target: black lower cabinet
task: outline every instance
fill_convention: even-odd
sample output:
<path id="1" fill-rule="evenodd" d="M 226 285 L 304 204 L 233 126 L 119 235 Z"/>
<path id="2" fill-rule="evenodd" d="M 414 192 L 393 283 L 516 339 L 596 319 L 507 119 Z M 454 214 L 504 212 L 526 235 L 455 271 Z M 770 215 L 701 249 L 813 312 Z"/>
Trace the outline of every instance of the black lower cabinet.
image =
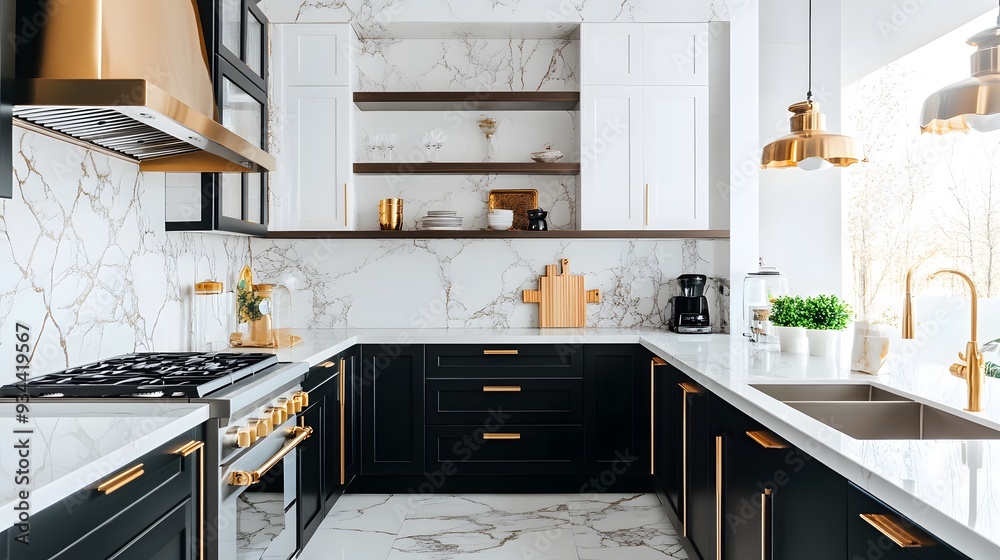
<path id="1" fill-rule="evenodd" d="M 968 559 L 968 557 L 958 552 L 901 515 L 896 511 L 855 485 L 848 482 L 847 505 L 847 543 L 849 560 L 876 558 L 880 560 L 953 560 Z"/>
<path id="2" fill-rule="evenodd" d="M 702 559 L 713 559 L 717 557 L 717 533 L 719 529 L 717 517 L 717 470 L 716 461 L 721 459 L 718 448 L 722 439 L 710 418 L 710 408 L 718 405 L 718 399 L 699 386 L 688 382 L 685 387 L 682 424 L 684 429 L 682 453 L 682 532 L 688 537 Z"/>
<path id="3" fill-rule="evenodd" d="M 344 378 L 341 397 L 344 409 L 342 418 L 343 448 L 343 472 L 342 480 L 343 484 L 349 484 L 359 471 L 360 459 L 360 435 L 361 391 L 360 378 L 361 364 L 360 347 L 356 346 L 340 355 Z"/>
<path id="4" fill-rule="evenodd" d="M 312 427 L 314 431 L 313 435 L 300 443 L 296 449 L 297 485 L 296 511 L 297 529 L 297 550 L 304 548 L 321 523 L 325 515 L 324 472 L 327 466 L 324 454 L 326 446 L 324 441 L 329 427 L 324 418 L 328 410 L 323 398 L 318 399 L 310 394 L 310 405 L 299 414 L 300 425 Z"/>
<path id="5" fill-rule="evenodd" d="M 818 560 L 844 560 L 846 556 L 846 511 L 847 481 L 805 453 L 793 447 L 758 423 L 726 403 L 718 402 L 713 411 L 721 420 L 723 442 L 723 525 L 722 538 L 724 558 L 738 560 L 808 558 Z"/>
<path id="6" fill-rule="evenodd" d="M 488 474 L 492 475 L 581 474 L 583 440 L 580 426 L 507 426 L 498 430 L 480 424 L 464 426 L 427 426 L 428 472 L 439 472 L 449 475 Z"/>
<path id="7" fill-rule="evenodd" d="M 653 474 L 657 492 L 664 507 L 669 507 L 680 520 L 682 513 L 683 436 L 686 394 L 680 383 L 690 383 L 690 379 L 685 376 L 677 369 L 664 363 L 653 367 L 653 408 L 651 425 L 653 430 Z"/>
<path id="8" fill-rule="evenodd" d="M 30 520 L 29 544 L 21 544 L 22 531 L 15 525 L 0 542 L 6 547 L 0 557 L 16 560 L 96 560 L 112 558 L 126 560 L 195 560 L 200 557 L 203 480 L 200 475 L 204 451 L 201 429 L 189 431 L 117 472 L 32 516 Z"/>
<path id="9" fill-rule="evenodd" d="M 639 345 L 587 345 L 583 347 L 584 359 L 584 414 L 586 430 L 585 466 L 588 472 L 597 473 L 610 469 L 615 474 L 648 474 L 650 470 L 650 354 Z"/>
<path id="10" fill-rule="evenodd" d="M 362 360 L 360 377 L 362 413 L 361 436 L 361 474 L 366 475 L 420 475 L 424 470 L 424 350 L 421 345 L 363 345 L 361 349 Z"/>

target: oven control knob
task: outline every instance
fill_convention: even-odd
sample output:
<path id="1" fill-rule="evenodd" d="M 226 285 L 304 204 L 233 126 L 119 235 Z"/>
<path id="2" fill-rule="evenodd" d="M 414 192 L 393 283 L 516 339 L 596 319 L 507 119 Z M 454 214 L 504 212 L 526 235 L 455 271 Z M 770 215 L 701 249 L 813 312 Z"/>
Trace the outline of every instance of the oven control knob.
<path id="1" fill-rule="evenodd" d="M 294 394 L 294 398 L 301 403 L 301 408 L 305 408 L 309 406 L 309 394 L 306 392 L 297 392 Z"/>
<path id="2" fill-rule="evenodd" d="M 240 429 L 237 433 L 237 447 L 241 448 L 245 448 L 251 446 L 255 442 L 257 438 L 255 430 L 245 429 Z"/>
<path id="3" fill-rule="evenodd" d="M 269 418 L 253 418 L 248 424 L 247 428 L 255 433 L 257 438 L 260 439 L 265 437 L 271 433 L 270 420 Z"/>
<path id="4" fill-rule="evenodd" d="M 299 393 L 295 393 L 297 394 L 293 395 L 290 401 L 293 405 L 294 409 L 296 413 L 300 413 L 304 407 L 303 400 Z"/>
<path id="5" fill-rule="evenodd" d="M 265 411 L 271 415 L 271 419 L 272 425 L 275 429 L 279 426 L 283 424 L 287 419 L 287 414 L 285 408 L 276 406 Z"/>
<path id="6" fill-rule="evenodd" d="M 287 416 L 290 416 L 296 413 L 294 400 L 285 399 L 279 399 L 277 403 L 279 407 L 284 407 Z"/>

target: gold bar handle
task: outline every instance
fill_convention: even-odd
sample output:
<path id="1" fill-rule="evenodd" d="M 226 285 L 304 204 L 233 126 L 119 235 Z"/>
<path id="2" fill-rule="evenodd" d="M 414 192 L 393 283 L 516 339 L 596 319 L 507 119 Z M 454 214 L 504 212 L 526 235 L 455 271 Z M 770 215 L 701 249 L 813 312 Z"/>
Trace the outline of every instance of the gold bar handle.
<path id="1" fill-rule="evenodd" d="M 723 539 L 723 483 L 723 436 L 715 436 L 715 495 L 716 517 L 716 534 L 717 560 L 723 560 L 723 555 L 722 543 Z"/>
<path id="2" fill-rule="evenodd" d="M 349 214 L 348 187 L 348 183 L 344 182 L 344 226 L 349 228 Z"/>
<path id="3" fill-rule="evenodd" d="M 202 451 L 199 454 L 199 490 L 198 494 L 199 508 L 199 559 L 203 560 L 205 555 L 205 506 L 204 501 L 205 497 L 204 484 L 204 462 L 205 458 L 204 451 L 205 443 L 201 441 L 192 440 L 174 451 L 173 454 L 183 457 L 187 457 L 197 451 Z"/>
<path id="4" fill-rule="evenodd" d="M 898 518 L 892 516 L 881 514 L 860 514 L 860 517 L 901 548 L 918 548 L 937 545 L 937 543 L 925 535 L 915 533 L 910 531 L 903 527 Z"/>
<path id="5" fill-rule="evenodd" d="M 321 367 L 326 368 L 334 367 L 335 363 L 331 361 L 326 361 L 319 364 L 317 364 Z"/>
<path id="6" fill-rule="evenodd" d="M 340 359 L 340 404 L 339 408 L 340 420 L 340 485 L 346 484 L 346 458 L 345 454 L 346 412 L 346 371 L 345 367 L 346 363 L 345 359 Z"/>
<path id="7" fill-rule="evenodd" d="M 678 384 L 685 394 L 699 394 L 702 392 L 700 388 L 695 385 L 687 382 L 683 382 Z"/>
<path id="8" fill-rule="evenodd" d="M 505 350 L 501 349 L 502 350 L 483 350 L 483 355 L 518 355 L 519 350 L 513 349 L 509 350 Z"/>
<path id="9" fill-rule="evenodd" d="M 656 367 L 667 365 L 667 362 L 663 359 L 657 356 L 653 356 L 651 360 L 652 360 L 652 364 L 655 368 Z"/>
<path id="10" fill-rule="evenodd" d="M 645 197 L 644 201 L 645 211 L 645 223 L 644 225 L 648 226 L 650 221 L 650 207 L 649 203 L 650 193 L 649 185 L 647 182 L 645 185 Z"/>
<path id="11" fill-rule="evenodd" d="M 143 463 L 139 463 L 107 480 L 98 486 L 97 490 L 103 494 L 108 495 L 122 488 L 128 484 L 142 476 L 144 473 Z"/>
<path id="12" fill-rule="evenodd" d="M 290 440 L 273 456 L 257 469 L 251 472 L 243 471 L 233 471 L 229 477 L 229 484 L 235 486 L 248 486 L 260 482 L 261 478 L 272 468 L 278 464 L 286 455 L 292 451 L 303 441 L 312 435 L 313 431 L 312 427 L 302 427 L 297 426 L 289 428 L 289 432 L 295 436 Z"/>
<path id="13" fill-rule="evenodd" d="M 772 433 L 765 431 L 747 431 L 746 435 L 750 437 L 754 442 L 767 449 L 788 449 L 790 445 L 785 442 Z"/>
<path id="14" fill-rule="evenodd" d="M 520 433 L 486 433 L 482 436 L 484 440 L 518 440 L 522 437 Z"/>
<path id="15" fill-rule="evenodd" d="M 483 392 L 521 392 L 521 386 L 483 386 Z"/>

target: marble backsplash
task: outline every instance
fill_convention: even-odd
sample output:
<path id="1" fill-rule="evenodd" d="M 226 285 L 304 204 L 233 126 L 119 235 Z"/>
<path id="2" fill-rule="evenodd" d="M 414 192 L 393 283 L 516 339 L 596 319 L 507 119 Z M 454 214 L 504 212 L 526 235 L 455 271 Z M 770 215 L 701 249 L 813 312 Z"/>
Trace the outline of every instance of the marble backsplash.
<path id="1" fill-rule="evenodd" d="M 565 257 L 571 259 L 571 273 L 586 275 L 586 289 L 601 289 L 603 303 L 588 305 L 588 327 L 662 327 L 668 322 L 670 297 L 679 294 L 674 278 L 684 272 L 707 273 L 711 278 L 706 295 L 710 298 L 715 331 L 728 331 L 729 283 L 712 265 L 721 242 L 686 240 L 541 240 L 519 239 L 495 240 L 271 240 L 255 239 L 251 242 L 255 272 L 259 278 L 284 284 L 292 291 L 292 327 L 530 328 L 539 326 L 537 305 L 521 302 L 522 289 L 535 289 L 545 266 Z"/>
<path id="2" fill-rule="evenodd" d="M 139 173 L 137 165 L 41 135 L 14 128 L 14 199 L 0 201 L 0 364 L 14 364 L 15 323 L 30 326 L 34 349 L 31 372 L 36 374 L 136 350 L 183 350 L 187 348 L 191 293 L 194 282 L 210 277 L 227 282 L 250 257 L 247 238 L 205 234 L 167 233 L 164 229 L 165 190 L 163 173 Z M 0 367 L 0 384 L 14 382 L 13 369 Z"/>

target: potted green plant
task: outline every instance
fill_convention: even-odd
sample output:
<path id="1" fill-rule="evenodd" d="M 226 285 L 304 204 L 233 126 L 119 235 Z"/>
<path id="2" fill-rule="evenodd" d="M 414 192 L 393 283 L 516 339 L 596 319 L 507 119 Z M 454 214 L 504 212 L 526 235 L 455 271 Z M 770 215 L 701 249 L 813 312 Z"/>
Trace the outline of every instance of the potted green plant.
<path id="1" fill-rule="evenodd" d="M 850 323 L 852 315 L 851 306 L 836 295 L 818 295 L 818 296 L 806 298 L 804 302 L 804 313 L 806 317 L 806 331 L 809 347 L 809 353 L 814 356 L 827 357 L 835 355 L 843 332 Z"/>
<path id="2" fill-rule="evenodd" d="M 770 321 L 775 326 L 779 339 L 780 351 L 791 353 L 808 353 L 808 342 L 806 332 L 808 324 L 808 316 L 805 312 L 805 300 L 798 296 L 783 296 L 772 300 L 772 308 L 770 314 Z"/>

